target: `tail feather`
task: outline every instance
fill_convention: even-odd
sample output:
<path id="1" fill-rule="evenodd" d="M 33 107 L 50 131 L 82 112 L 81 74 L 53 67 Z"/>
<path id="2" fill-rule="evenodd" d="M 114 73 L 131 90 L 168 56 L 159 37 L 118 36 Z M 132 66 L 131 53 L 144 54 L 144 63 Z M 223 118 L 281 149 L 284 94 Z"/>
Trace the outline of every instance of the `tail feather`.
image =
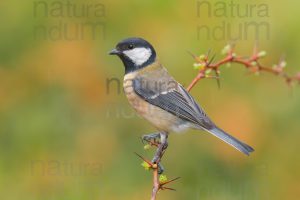
<path id="1" fill-rule="evenodd" d="M 232 146 L 241 152 L 247 155 L 248 155 L 255 150 L 254 149 L 248 145 L 240 141 L 222 130 L 216 127 L 215 128 L 208 130 L 207 131 L 213 135 L 217 137 L 228 144 Z"/>

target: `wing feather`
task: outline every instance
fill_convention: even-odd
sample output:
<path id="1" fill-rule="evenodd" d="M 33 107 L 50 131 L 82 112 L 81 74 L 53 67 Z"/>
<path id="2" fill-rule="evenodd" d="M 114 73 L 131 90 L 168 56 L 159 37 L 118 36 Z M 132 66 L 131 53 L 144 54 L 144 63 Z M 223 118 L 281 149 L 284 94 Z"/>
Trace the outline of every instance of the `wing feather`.
<path id="1" fill-rule="evenodd" d="M 211 129 L 214 125 L 212 121 L 207 117 L 205 113 L 195 101 L 191 95 L 180 85 L 176 88 L 174 88 L 167 90 L 157 92 L 154 88 L 147 87 L 143 87 L 138 78 L 133 81 L 133 87 L 135 92 L 143 99 L 151 104 L 159 107 L 166 111 L 175 115 L 182 119 L 198 125 L 207 129 Z"/>

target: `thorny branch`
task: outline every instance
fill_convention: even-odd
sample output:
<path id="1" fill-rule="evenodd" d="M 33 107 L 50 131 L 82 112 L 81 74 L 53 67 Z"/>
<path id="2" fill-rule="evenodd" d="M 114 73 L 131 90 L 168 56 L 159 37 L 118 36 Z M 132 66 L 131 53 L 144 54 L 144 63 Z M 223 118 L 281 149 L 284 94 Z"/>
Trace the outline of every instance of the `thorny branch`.
<path id="1" fill-rule="evenodd" d="M 270 67 L 262 66 L 259 60 L 267 55 L 265 51 L 258 51 L 257 45 L 255 45 L 252 55 L 248 57 L 238 56 L 234 51 L 234 45 L 226 45 L 222 51 L 225 56 L 224 58 L 220 60 L 215 62 L 213 61 L 215 56 L 210 57 L 210 51 L 205 55 L 195 56 L 194 54 L 190 53 L 196 61 L 194 64 L 194 68 L 198 70 L 197 76 L 195 77 L 187 88 L 189 92 L 201 79 L 208 78 L 213 78 L 217 79 L 219 87 L 220 85 L 219 79 L 220 75 L 220 68 L 226 64 L 229 65 L 233 63 L 239 64 L 244 66 L 251 73 L 258 74 L 261 72 L 265 72 L 270 73 L 283 78 L 288 85 L 288 86 L 292 86 L 293 83 L 300 83 L 300 72 L 293 76 L 291 76 L 284 71 L 284 69 L 286 66 L 286 62 L 282 57 L 278 63 Z M 158 174 L 158 164 L 161 160 L 164 153 L 163 151 L 157 163 L 153 163 L 140 155 L 136 153 L 137 156 L 143 160 L 143 167 L 148 170 L 152 170 L 153 174 L 153 187 L 152 191 L 151 200 L 156 200 L 157 195 L 160 190 L 170 190 L 175 191 L 175 189 L 165 186 L 179 179 L 180 177 L 171 180 L 167 180 L 166 176 Z M 149 144 L 144 147 L 147 149 L 152 146 L 159 148 L 160 143 L 157 143 L 149 141 Z M 215 74 L 213 77 L 211 74 L 213 71 Z"/>
<path id="2" fill-rule="evenodd" d="M 158 170 L 158 166 L 156 163 L 152 163 L 152 162 L 144 158 L 140 155 L 136 153 L 134 153 L 144 161 L 142 165 L 146 170 L 152 169 L 153 173 L 153 188 L 151 198 L 151 200 L 155 200 L 160 189 L 161 190 L 169 190 L 176 191 L 175 189 L 168 187 L 166 187 L 166 185 L 179 179 L 181 177 L 179 177 L 169 180 L 163 175 L 159 175 Z M 160 162 L 160 161 L 161 160 L 157 161 Z"/>
<path id="3" fill-rule="evenodd" d="M 209 53 L 205 54 L 207 55 L 195 56 L 194 54 L 190 53 L 195 60 L 194 66 L 198 71 L 197 75 L 190 84 L 187 89 L 189 91 L 196 85 L 199 80 L 206 78 L 215 78 L 219 81 L 220 71 L 220 67 L 226 64 L 230 65 L 231 63 L 235 63 L 243 65 L 251 73 L 259 74 L 261 72 L 265 72 L 273 74 L 282 77 L 289 86 L 296 82 L 300 83 L 300 72 L 293 76 L 288 75 L 284 70 L 286 66 L 286 61 L 282 57 L 278 63 L 270 67 L 263 66 L 259 61 L 262 58 L 266 56 L 266 51 L 258 51 L 257 45 L 254 47 L 252 55 L 249 57 L 245 57 L 237 55 L 234 51 L 234 45 L 228 45 L 224 47 L 222 52 L 226 56 L 218 62 L 213 62 L 214 56 L 211 58 L 209 58 Z M 214 70 L 215 76 L 210 75 Z"/>

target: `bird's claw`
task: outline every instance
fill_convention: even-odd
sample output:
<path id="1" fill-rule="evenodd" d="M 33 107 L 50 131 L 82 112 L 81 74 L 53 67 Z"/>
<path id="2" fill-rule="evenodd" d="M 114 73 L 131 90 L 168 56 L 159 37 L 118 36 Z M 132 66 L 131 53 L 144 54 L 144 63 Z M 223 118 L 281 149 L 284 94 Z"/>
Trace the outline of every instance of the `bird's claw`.
<path id="1" fill-rule="evenodd" d="M 160 162 L 157 164 L 158 168 L 158 174 L 163 174 L 164 170 L 164 168 Z"/>
<path id="2" fill-rule="evenodd" d="M 156 146 L 160 144 L 160 133 L 152 133 L 154 134 L 143 135 L 141 139 L 142 141 L 142 143 L 147 142 L 148 144 Z"/>

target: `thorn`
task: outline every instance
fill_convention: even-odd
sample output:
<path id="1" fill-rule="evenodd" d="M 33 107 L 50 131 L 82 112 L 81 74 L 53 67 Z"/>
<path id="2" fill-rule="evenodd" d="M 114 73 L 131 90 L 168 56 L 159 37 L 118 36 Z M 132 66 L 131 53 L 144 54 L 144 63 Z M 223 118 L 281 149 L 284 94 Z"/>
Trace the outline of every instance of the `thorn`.
<path id="1" fill-rule="evenodd" d="M 160 189 L 162 190 L 166 190 L 164 189 L 169 190 L 175 191 L 177 190 L 169 187 L 165 187 L 165 185 L 166 185 L 179 179 L 180 179 L 180 177 L 176 177 L 178 178 L 175 178 L 166 182 L 165 182 L 161 184 L 160 185 Z"/>
<path id="2" fill-rule="evenodd" d="M 161 187 L 161 190 L 168 190 L 175 191 L 177 190 L 172 188 L 166 187 Z"/>
<path id="3" fill-rule="evenodd" d="M 209 61 L 207 65 L 206 66 L 212 65 L 211 64 L 215 58 L 216 56 L 216 55 L 215 53 Z"/>
<path id="4" fill-rule="evenodd" d="M 218 86 L 219 91 L 221 88 L 220 79 L 218 71 L 218 69 L 215 70 L 217 84 Z"/>
<path id="5" fill-rule="evenodd" d="M 187 53 L 191 55 L 196 61 L 196 62 L 201 63 L 201 59 L 200 61 L 199 58 L 191 52 L 187 50 Z"/>
<path id="6" fill-rule="evenodd" d="M 210 49 L 212 48 L 208 49 L 207 53 L 206 54 L 207 57 L 209 57 L 212 50 Z"/>
<path id="7" fill-rule="evenodd" d="M 161 184 L 162 186 L 168 184 L 177 180 L 181 178 L 182 177 L 178 177 L 173 179 L 172 179 L 168 181 Z"/>
<path id="8" fill-rule="evenodd" d="M 134 152 L 135 154 L 145 162 L 151 166 L 152 168 L 153 166 L 152 162 L 151 162 L 148 160 L 144 158 L 140 155 L 138 153 Z"/>
<path id="9" fill-rule="evenodd" d="M 290 96 L 293 97 L 293 89 L 292 85 L 293 87 L 292 83 L 292 79 L 286 78 L 286 80 L 285 80 L 290 91 Z"/>
<path id="10" fill-rule="evenodd" d="M 193 58 L 197 58 L 196 57 L 191 51 L 187 50 L 186 50 L 188 54 L 190 54 Z"/>

